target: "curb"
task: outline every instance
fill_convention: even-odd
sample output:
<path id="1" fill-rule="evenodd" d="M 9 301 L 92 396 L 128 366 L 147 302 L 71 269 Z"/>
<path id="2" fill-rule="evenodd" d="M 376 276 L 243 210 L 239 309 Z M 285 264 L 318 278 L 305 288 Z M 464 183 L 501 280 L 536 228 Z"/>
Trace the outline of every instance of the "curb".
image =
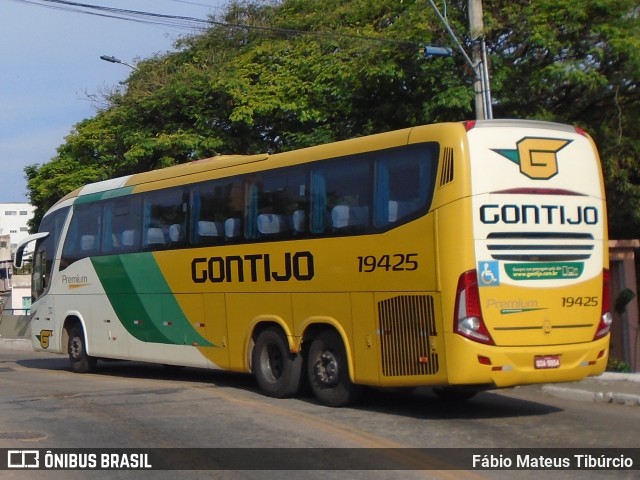
<path id="1" fill-rule="evenodd" d="M 627 373 L 607 372 L 603 372 L 600 376 L 596 377 L 589 377 L 593 378 L 605 380 L 620 380 L 640 383 L 640 373 Z"/>
<path id="2" fill-rule="evenodd" d="M 7 350 L 17 350 L 28 351 L 26 350 L 32 351 L 33 349 L 32 344 L 30 339 L 18 339 L 4 338 L 0 337 L 0 348 Z"/>
<path id="3" fill-rule="evenodd" d="M 612 403 L 630 406 L 640 406 L 640 395 L 611 392 L 595 392 L 578 389 L 546 385 L 542 387 L 542 391 L 547 394 L 568 400 L 596 403 Z"/>

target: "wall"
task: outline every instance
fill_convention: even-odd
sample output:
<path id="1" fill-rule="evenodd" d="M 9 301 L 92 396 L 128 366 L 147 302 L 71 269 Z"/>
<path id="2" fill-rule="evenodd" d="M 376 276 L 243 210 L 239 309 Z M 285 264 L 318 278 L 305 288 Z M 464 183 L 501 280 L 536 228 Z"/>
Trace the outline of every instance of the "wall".
<path id="1" fill-rule="evenodd" d="M 632 371 L 640 371 L 640 350 L 638 295 L 638 286 L 636 272 L 636 252 L 640 247 L 640 240 L 609 240 L 611 283 L 611 297 L 612 307 L 615 311 L 616 301 L 626 288 L 635 294 L 622 313 L 614 313 L 614 321 L 611 331 L 611 358 L 626 362 L 630 366 Z"/>

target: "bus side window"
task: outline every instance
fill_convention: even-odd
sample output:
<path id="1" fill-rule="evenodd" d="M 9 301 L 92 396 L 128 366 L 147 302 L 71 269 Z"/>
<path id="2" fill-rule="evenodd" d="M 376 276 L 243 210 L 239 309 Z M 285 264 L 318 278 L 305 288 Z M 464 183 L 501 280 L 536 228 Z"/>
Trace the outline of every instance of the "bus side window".
<path id="1" fill-rule="evenodd" d="M 221 189 L 213 181 L 195 186 L 190 192 L 191 218 L 191 243 L 194 245 L 209 245 L 220 243 L 224 238 L 224 222 L 226 218 L 222 213 L 223 210 L 219 194 Z"/>
<path id="2" fill-rule="evenodd" d="M 153 250 L 179 247 L 186 243 L 186 220 L 187 206 L 182 189 L 177 188 L 155 193 L 151 193 L 144 196 L 143 207 L 143 245 L 146 250 Z"/>
<path id="3" fill-rule="evenodd" d="M 107 254 L 113 254 L 138 251 L 140 246 L 141 209 L 139 196 L 127 196 L 109 201 L 104 205 L 104 233 L 102 245 L 102 253 Z"/>
<path id="4" fill-rule="evenodd" d="M 308 199 L 307 174 L 306 169 L 296 169 L 288 172 L 284 203 L 286 204 L 286 215 L 290 222 L 291 230 L 291 235 L 298 236 L 304 235 L 308 230 L 307 225 L 307 217 L 306 213 L 309 205 Z"/>
<path id="5" fill-rule="evenodd" d="M 89 256 L 100 254 L 100 248 L 102 209 L 102 203 L 94 203 L 74 207 L 73 215 L 63 248 L 62 261 L 62 265 L 69 265 L 76 261 Z"/>
<path id="6" fill-rule="evenodd" d="M 370 168 L 369 161 L 365 158 L 343 162 L 334 162 L 327 171 L 326 179 L 327 185 L 327 207 L 330 214 L 331 227 L 334 232 L 341 233 L 361 233 L 366 231 L 370 225 L 369 216 L 371 211 L 370 204 Z"/>
<path id="7" fill-rule="evenodd" d="M 202 183 L 194 186 L 190 193 L 191 217 L 190 224 L 191 231 L 190 240 L 191 244 L 198 246 L 221 244 L 229 240 L 236 240 L 240 239 L 241 213 L 244 202 L 242 196 L 242 184 L 238 178 L 230 178 Z"/>
<path id="8" fill-rule="evenodd" d="M 39 230 L 41 232 L 49 232 L 48 236 L 37 241 L 35 247 L 33 255 L 32 280 L 32 301 L 36 300 L 48 289 L 49 279 L 53 272 L 54 265 L 53 261 L 56 255 L 62 232 L 67 216 L 70 207 L 64 207 L 44 217 Z M 62 271 L 65 268 L 61 262 L 58 270 Z"/>
<path id="9" fill-rule="evenodd" d="M 227 180 L 228 183 L 225 187 L 224 204 L 224 211 L 226 216 L 225 225 L 225 241 L 236 242 L 242 240 L 242 223 L 243 213 L 245 209 L 245 200 L 243 188 L 243 182 L 238 178 L 231 181 Z"/>
<path id="10" fill-rule="evenodd" d="M 327 222 L 326 220 L 327 212 L 327 195 L 325 175 L 321 169 L 315 169 L 311 171 L 311 200 L 310 231 L 314 234 L 324 234 Z"/>
<path id="11" fill-rule="evenodd" d="M 369 219 L 371 210 L 370 201 L 370 161 L 366 158 L 357 158 L 339 159 L 312 170 L 311 175 L 311 215 L 310 224 L 311 232 L 315 234 L 348 233 L 362 233 L 368 230 L 370 223 Z"/>
<path id="12" fill-rule="evenodd" d="M 374 224 L 376 228 L 384 228 L 390 225 L 412 218 L 421 213 L 426 213 L 433 194 L 439 149 L 437 143 L 431 143 L 392 152 L 387 152 L 375 162 Z"/>
<path id="13" fill-rule="evenodd" d="M 306 179 L 305 170 L 301 168 L 288 168 L 253 177 L 248 183 L 247 198 L 247 216 L 245 232 L 246 239 L 284 239 L 291 238 L 294 234 L 299 235 L 306 231 L 305 211 L 306 207 Z"/>

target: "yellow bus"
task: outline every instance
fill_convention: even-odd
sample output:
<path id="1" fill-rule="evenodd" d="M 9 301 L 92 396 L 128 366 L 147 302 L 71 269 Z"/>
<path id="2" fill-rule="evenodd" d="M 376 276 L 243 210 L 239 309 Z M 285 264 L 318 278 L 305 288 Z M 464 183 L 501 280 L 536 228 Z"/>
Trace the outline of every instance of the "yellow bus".
<path id="1" fill-rule="evenodd" d="M 74 372 L 92 372 L 98 359 L 120 359 L 253 373 L 262 392 L 273 397 L 292 397 L 308 387 L 322 404 L 341 407 L 356 400 L 365 386 L 400 387 L 432 386 L 442 396 L 470 396 L 477 390 L 543 382 L 575 381 L 604 371 L 608 357 L 610 309 L 604 190 L 597 150 L 587 133 L 570 126 L 533 121 L 489 120 L 422 126 L 273 155 L 221 156 L 86 185 L 63 198 L 45 214 L 38 232 L 19 245 L 14 263 L 21 264 L 25 244 L 35 240 L 33 267 L 32 339 L 35 350 L 67 353 Z"/>

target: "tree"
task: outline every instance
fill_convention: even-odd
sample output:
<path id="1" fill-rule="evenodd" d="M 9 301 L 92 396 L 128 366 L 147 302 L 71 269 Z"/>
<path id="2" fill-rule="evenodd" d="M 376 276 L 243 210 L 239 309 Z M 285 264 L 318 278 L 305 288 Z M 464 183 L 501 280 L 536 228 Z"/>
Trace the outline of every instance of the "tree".
<path id="1" fill-rule="evenodd" d="M 222 20 L 201 34 L 178 41 L 175 52 L 142 61 L 122 87 L 105 95 L 106 106 L 92 118 L 79 122 L 50 162 L 27 168 L 30 196 L 39 216 L 60 196 L 86 182 L 152 169 L 221 153 L 276 152 L 424 123 L 461 120 L 473 116 L 473 74 L 459 54 L 451 58 L 424 59 L 419 49 L 426 44 L 451 46 L 451 41 L 430 6 L 422 0 L 285 0 L 281 2 L 233 3 Z M 640 147 L 638 131 L 640 60 L 639 10 L 635 0 L 498 0 L 485 2 L 485 33 L 490 56 L 495 116 L 544 119 L 579 124 L 593 134 L 602 152 L 610 209 L 610 224 L 613 235 L 638 236 L 640 221 L 640 174 L 637 160 Z M 467 30 L 466 0 L 447 1 L 447 19 L 461 36 Z"/>

